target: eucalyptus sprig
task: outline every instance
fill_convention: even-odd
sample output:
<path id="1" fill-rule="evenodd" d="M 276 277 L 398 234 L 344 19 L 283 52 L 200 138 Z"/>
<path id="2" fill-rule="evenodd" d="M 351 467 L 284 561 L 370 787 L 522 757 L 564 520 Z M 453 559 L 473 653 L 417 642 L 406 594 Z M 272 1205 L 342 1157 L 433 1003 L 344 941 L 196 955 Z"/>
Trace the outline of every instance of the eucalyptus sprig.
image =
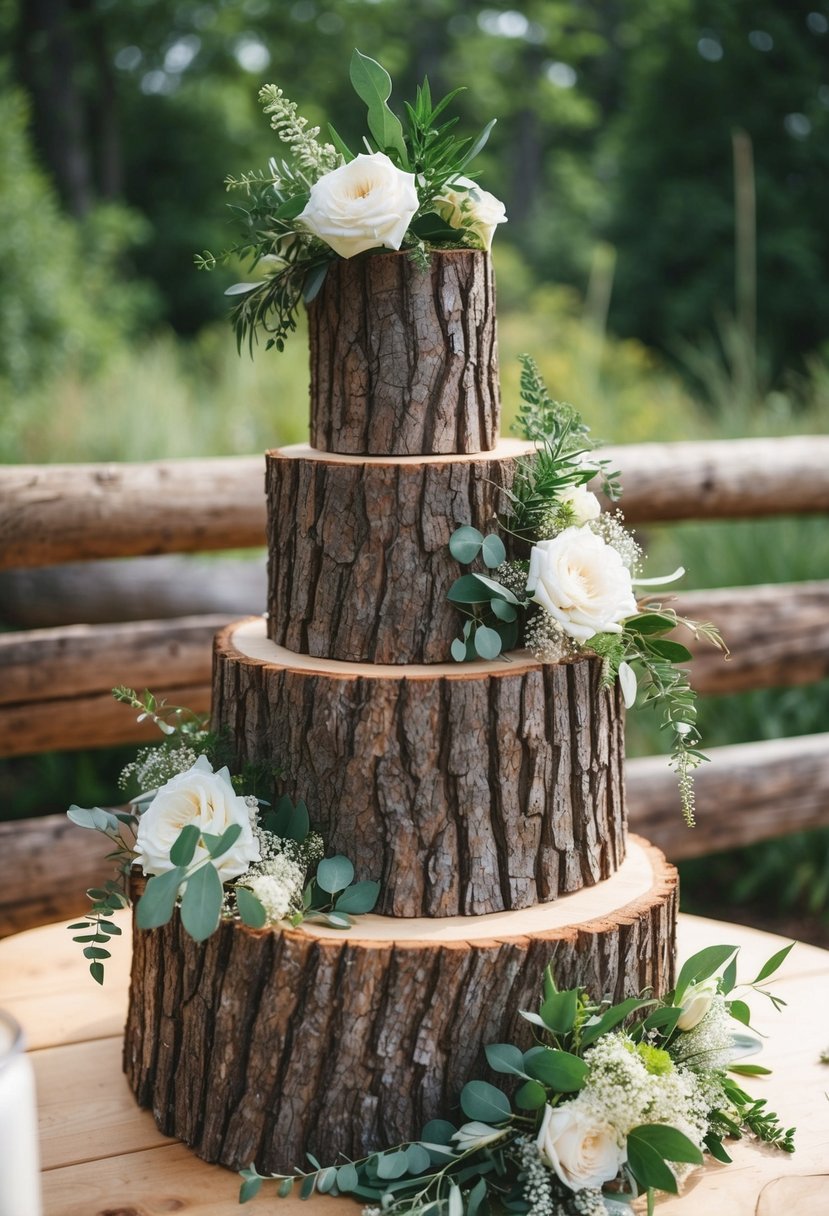
<path id="1" fill-rule="evenodd" d="M 783 1129 L 777 1116 L 743 1090 L 726 1071 L 757 1075 L 768 1069 L 734 1064 L 730 1056 L 746 1051 L 745 1035 L 735 1032 L 723 1064 L 712 1064 L 687 1050 L 709 1020 L 720 1038 L 732 1019 L 743 1021 L 738 1001 L 727 999 L 736 984 L 736 947 L 725 945 L 705 948 L 684 963 L 673 991 L 660 1000 L 647 993 L 615 1003 L 595 999 L 584 987 L 558 990 L 552 965 L 545 969 L 538 1009 L 515 1011 L 533 1027 L 535 1041 L 529 1048 L 506 1042 L 487 1046 L 486 1063 L 502 1084 L 474 1078 L 463 1087 L 458 1100 L 465 1124 L 438 1117 L 427 1122 L 419 1138 L 336 1165 L 322 1165 L 312 1153 L 305 1154 L 312 1169 L 298 1168 L 292 1173 L 260 1174 L 253 1163 L 241 1171 L 240 1203 L 254 1199 L 266 1184 L 274 1184 L 277 1197 L 347 1194 L 376 1205 L 376 1210 L 401 1216 L 476 1216 L 495 1211 L 524 1213 L 541 1210 L 570 1215 L 587 1211 L 621 1212 L 641 1194 L 652 1211 L 656 1191 L 679 1193 L 678 1169 L 703 1164 L 705 1151 L 722 1163 L 730 1160 L 722 1140 L 749 1133 L 786 1152 L 793 1151 L 793 1129 Z M 563 1158 L 566 1147 L 562 1139 L 554 1156 L 548 1154 L 545 1129 L 552 1113 L 564 1114 L 578 1108 L 580 1120 L 595 1121 L 597 1135 L 625 1144 L 616 1166 L 606 1170 L 603 1189 L 579 1187 Z M 766 981 L 784 961 L 791 946 L 768 959 L 749 988 Z M 676 1103 L 667 1119 L 648 1117 L 648 1111 L 663 1102 L 668 1092 Z M 701 992 L 708 992 L 706 1011 L 688 1028 L 682 1024 L 699 1005 Z M 637 1091 L 625 1087 L 626 1067 L 634 1066 Z M 681 1073 L 681 1084 L 666 1091 L 663 1087 L 676 1072 Z M 577 1124 L 579 1137 L 589 1133 L 583 1122 Z M 706 1116 L 699 1121 L 699 1102 Z"/>

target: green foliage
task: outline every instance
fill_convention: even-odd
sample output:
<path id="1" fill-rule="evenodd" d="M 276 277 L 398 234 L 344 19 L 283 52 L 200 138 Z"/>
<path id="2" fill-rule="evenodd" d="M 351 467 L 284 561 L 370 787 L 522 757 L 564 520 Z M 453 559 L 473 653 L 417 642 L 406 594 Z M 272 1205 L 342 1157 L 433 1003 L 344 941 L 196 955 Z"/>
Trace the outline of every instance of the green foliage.
<path id="1" fill-rule="evenodd" d="M 62 214 L 55 191 L 37 162 L 30 145 L 28 107 L 21 92 L 0 90 L 0 275 L 0 395 L 10 400 L 74 366 L 92 373 L 122 340 L 153 312 L 153 289 L 124 275 L 124 260 L 129 249 L 148 238 L 147 224 L 137 214 L 113 205 L 102 206 L 77 224 Z"/>
<path id="2" fill-rule="evenodd" d="M 706 1092 L 722 1096 L 724 1109 L 710 1111 L 704 1147 L 717 1161 L 729 1162 L 722 1138 L 750 1132 L 785 1152 L 793 1150 L 792 1129 L 784 1131 L 763 1100 L 755 1101 L 722 1071 L 683 1055 L 684 1034 L 675 1027 L 681 1009 L 670 1004 L 670 999 L 630 998 L 616 1005 L 594 1000 L 584 988 L 558 990 L 551 965 L 545 971 L 538 1013 L 524 1012 L 539 1033 L 536 1045 L 525 1051 L 507 1042 L 486 1047 L 487 1062 L 494 1072 L 523 1081 L 513 1094 L 481 1078 L 468 1081 L 459 1096 L 460 1111 L 469 1122 L 458 1128 L 446 1119 L 431 1120 L 422 1130 L 421 1139 L 369 1154 L 360 1160 L 327 1167 L 307 1153 L 311 1169 L 264 1177 L 252 1166 L 242 1171 L 241 1202 L 253 1198 L 266 1180 L 274 1183 L 278 1197 L 289 1197 L 298 1185 L 301 1199 L 317 1194 L 351 1194 L 393 1216 L 472 1215 L 485 1211 L 527 1212 L 542 1196 L 548 1210 L 573 1213 L 571 1184 L 540 1154 L 535 1141 L 550 1110 L 566 1111 L 568 1101 L 584 1090 L 590 1092 L 590 1102 L 602 1104 L 602 1090 L 618 1065 L 614 1060 L 594 1084 L 592 1048 L 602 1036 L 613 1035 L 623 1058 L 628 1051 L 642 1060 L 653 1085 L 679 1067 L 686 1070 L 686 1083 L 697 1077 Z M 673 1125 L 645 1121 L 625 1132 L 625 1163 L 602 1197 L 609 1212 L 625 1211 L 638 1194 L 646 1195 L 651 1208 L 655 1191 L 678 1192 L 674 1163 L 703 1164 L 702 1148 Z M 717 984 L 731 984 L 735 947 L 706 948 L 685 963 L 678 980 L 676 999 L 681 1000 L 691 985 L 718 977 Z M 789 953 L 781 950 L 760 969 L 753 983 L 768 980 Z M 756 1075 L 764 1071 L 760 1066 L 742 1066 Z"/>

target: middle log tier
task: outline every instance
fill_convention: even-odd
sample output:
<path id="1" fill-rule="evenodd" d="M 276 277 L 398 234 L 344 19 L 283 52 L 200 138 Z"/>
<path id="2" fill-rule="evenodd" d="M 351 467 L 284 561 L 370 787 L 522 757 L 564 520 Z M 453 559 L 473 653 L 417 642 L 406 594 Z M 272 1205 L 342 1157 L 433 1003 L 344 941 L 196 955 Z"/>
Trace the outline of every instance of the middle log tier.
<path id="1" fill-rule="evenodd" d="M 313 823 L 333 851 L 347 854 L 355 863 L 358 878 L 381 881 L 381 913 L 403 917 L 469 915 L 524 908 L 594 884 L 612 875 L 624 858 L 623 715 L 618 687 L 603 686 L 600 660 L 591 657 L 546 666 L 521 653 L 494 662 L 400 667 L 338 662 L 294 654 L 268 641 L 261 619 L 228 627 L 216 640 L 212 724 L 235 742 L 234 771 L 249 762 L 279 765 L 281 791 L 307 802 Z"/>
<path id="2" fill-rule="evenodd" d="M 387 664 L 436 663 L 448 660 L 452 639 L 459 634 L 463 619 L 446 597 L 451 584 L 464 571 L 448 551 L 449 538 L 458 527 L 471 524 L 486 533 L 508 506 L 507 492 L 513 484 L 519 460 L 533 454 L 534 444 L 502 439 L 493 453 L 472 456 L 356 457 L 325 453 L 300 445 L 268 452 L 266 480 L 269 524 L 269 637 L 288 649 L 322 658 Z"/>

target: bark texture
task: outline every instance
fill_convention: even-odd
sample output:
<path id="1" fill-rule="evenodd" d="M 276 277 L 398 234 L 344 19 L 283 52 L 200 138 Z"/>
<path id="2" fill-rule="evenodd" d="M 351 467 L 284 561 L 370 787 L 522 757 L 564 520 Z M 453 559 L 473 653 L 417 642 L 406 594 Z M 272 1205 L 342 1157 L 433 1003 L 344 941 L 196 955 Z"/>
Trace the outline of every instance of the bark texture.
<path id="1" fill-rule="evenodd" d="M 267 479 L 269 526 L 269 637 L 296 652 L 350 661 L 400 664 L 448 661 L 452 638 L 459 634 L 463 619 L 446 597 L 450 586 L 463 570 L 447 549 L 450 537 L 458 527 L 471 523 L 485 533 L 508 504 L 504 492 L 514 481 L 518 456 L 458 461 L 373 463 L 309 458 L 306 449 L 288 449 L 268 454 Z"/>
<path id="2" fill-rule="evenodd" d="M 533 1032 L 517 1011 L 536 1007 L 542 970 L 552 960 L 559 987 L 582 985 L 618 1000 L 649 987 L 661 994 L 672 986 L 677 874 L 653 849 L 654 882 L 650 892 L 603 918 L 574 927 L 521 937 L 456 943 L 377 943 L 356 939 L 357 929 L 336 939 L 315 939 L 300 931 L 252 931 L 228 921 L 205 943 L 198 945 L 182 933 L 178 920 L 150 933 L 136 930 L 124 1062 L 128 1081 L 140 1105 L 151 1108 L 161 1131 L 186 1141 L 202 1158 L 236 1168 L 255 1162 L 261 1171 L 292 1171 L 311 1151 L 324 1163 L 336 1161 L 341 1152 L 352 1158 L 419 1135 L 424 1121 L 456 1110 L 459 1091 L 467 1080 L 486 1071 L 483 1046 L 500 1040 L 530 1045 Z"/>
<path id="3" fill-rule="evenodd" d="M 249 658 L 234 648 L 232 627 L 217 638 L 213 695 L 214 726 L 236 741 L 235 772 L 246 761 L 276 761 L 283 767 L 282 791 L 307 802 L 313 821 L 332 850 L 346 853 L 356 864 L 358 877 L 381 880 L 381 912 L 398 916 L 450 916 L 524 908 L 591 885 L 613 873 L 624 857 L 623 716 L 618 688 L 602 688 L 599 659 L 543 666 L 530 660 L 480 667 L 459 667 L 433 675 L 409 672 L 407 676 L 332 673 Z"/>
<path id="4" fill-rule="evenodd" d="M 493 448 L 499 432 L 500 417 L 493 273 L 488 253 L 465 250 L 432 253 L 428 270 L 419 270 L 405 252 L 331 262 L 323 288 L 308 309 L 311 377 L 311 440 L 316 448 L 340 453 L 409 455 L 476 452 Z"/>

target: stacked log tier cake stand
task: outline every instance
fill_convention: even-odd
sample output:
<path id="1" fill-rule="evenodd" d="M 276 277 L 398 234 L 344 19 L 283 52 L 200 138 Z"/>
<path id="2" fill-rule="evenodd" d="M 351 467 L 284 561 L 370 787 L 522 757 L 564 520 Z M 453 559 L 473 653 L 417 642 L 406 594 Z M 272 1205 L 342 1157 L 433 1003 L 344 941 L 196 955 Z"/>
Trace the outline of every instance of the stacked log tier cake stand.
<path id="1" fill-rule="evenodd" d="M 314 926 L 254 931 L 230 920 L 199 946 L 174 922 L 158 931 L 136 932 L 124 1068 L 140 1105 L 151 1107 L 161 1130 L 185 1141 L 207 1160 L 288 1172 L 311 1152 L 324 1163 L 418 1137 L 425 1120 L 454 1114 L 464 1081 L 485 1071 L 484 1046 L 493 1041 L 529 1041 L 530 1028 L 517 1011 L 533 1007 L 545 965 L 551 962 L 560 987 L 580 984 L 616 1000 L 648 988 L 663 993 L 673 983 L 676 871 L 647 842 L 627 837 L 623 777 L 623 715 L 618 690 L 603 688 L 596 658 L 543 665 L 525 653 L 462 665 L 445 662 L 460 619 L 445 598 L 458 570 L 446 547 L 456 527 L 491 527 L 530 445 L 500 440 L 492 273 L 487 253 L 463 251 L 435 254 L 426 272 L 398 253 L 332 263 L 323 290 L 310 308 L 312 446 L 268 453 L 269 613 L 230 627 L 216 638 L 212 721 L 234 741 L 236 772 L 247 760 L 279 763 L 279 792 L 305 801 L 330 850 L 350 856 L 358 878 L 382 882 L 378 910 L 345 932 Z"/>

